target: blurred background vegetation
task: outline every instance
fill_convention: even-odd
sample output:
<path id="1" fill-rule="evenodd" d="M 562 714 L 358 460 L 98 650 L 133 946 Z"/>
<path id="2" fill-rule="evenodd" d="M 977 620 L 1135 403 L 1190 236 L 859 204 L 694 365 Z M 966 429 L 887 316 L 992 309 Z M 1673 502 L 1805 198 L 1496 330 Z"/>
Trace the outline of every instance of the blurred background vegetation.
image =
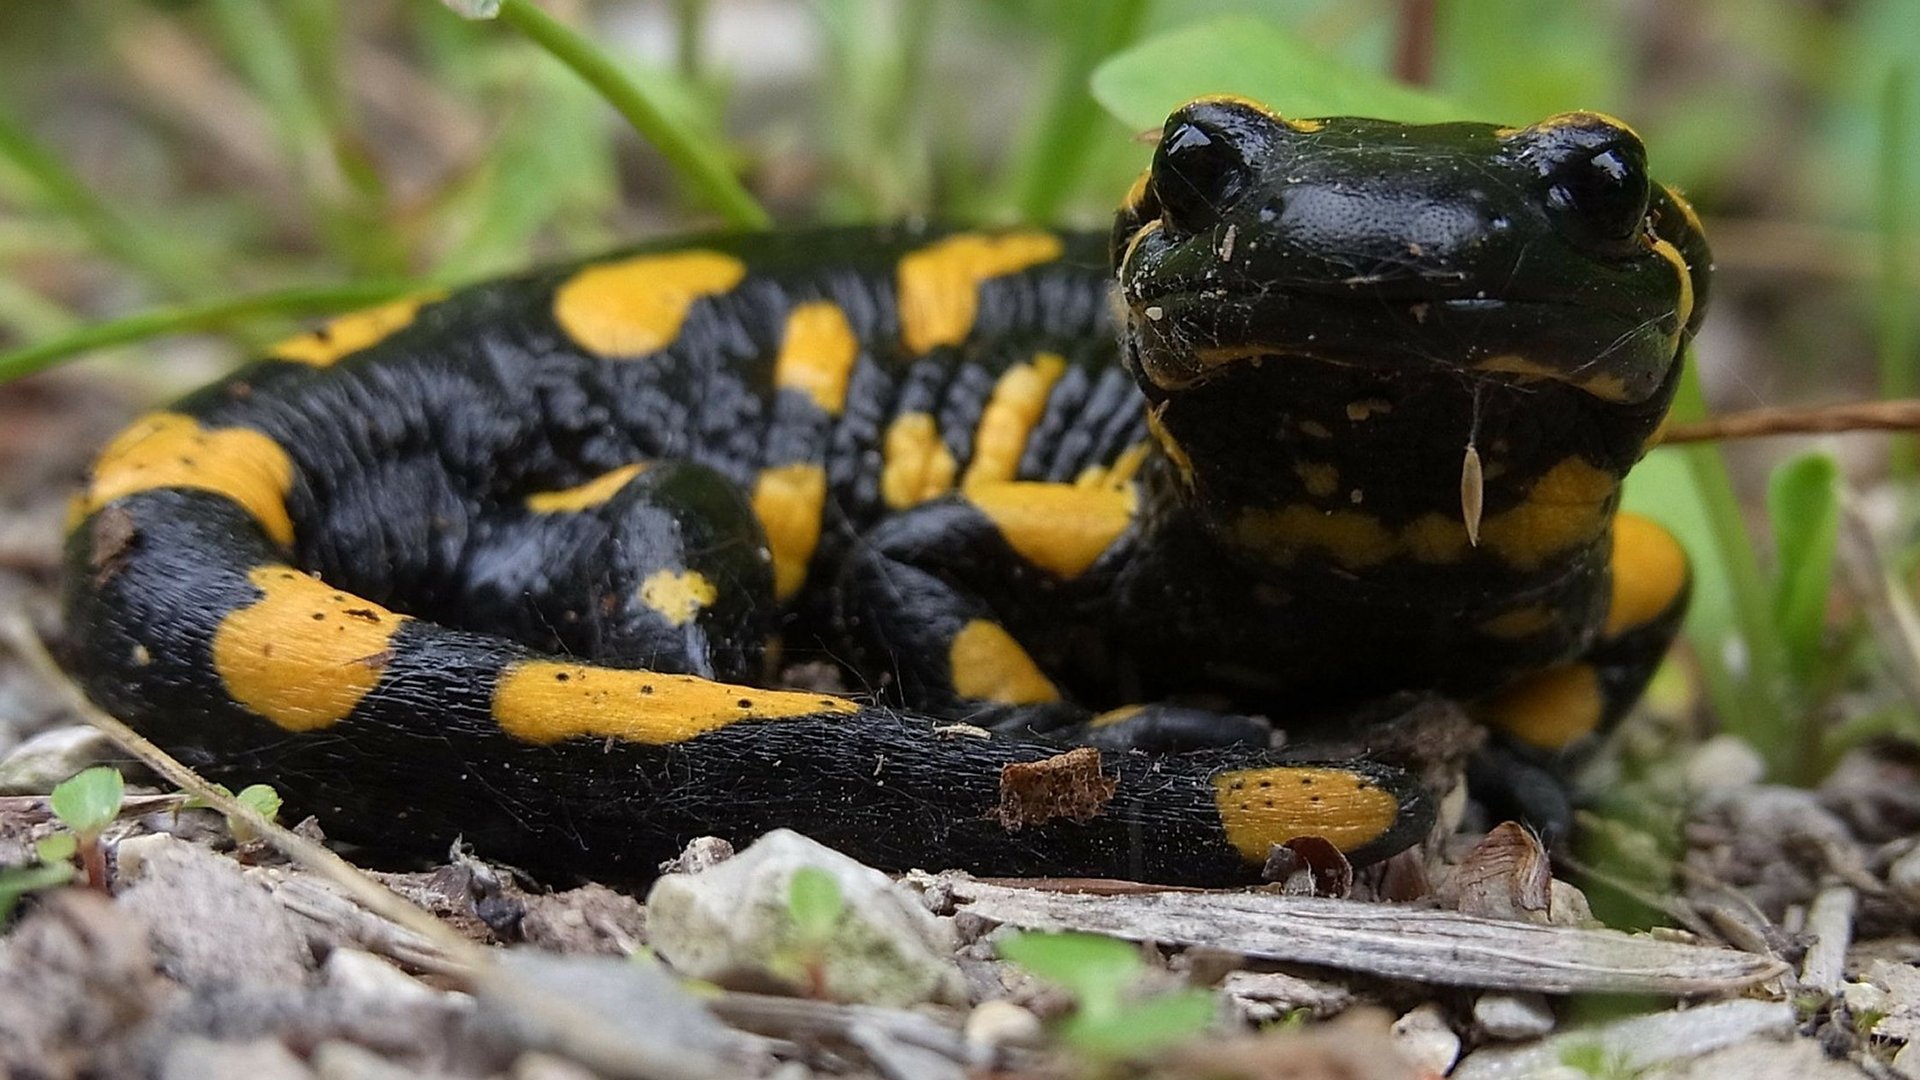
<path id="1" fill-rule="evenodd" d="M 161 327 L 213 329 L 100 353 L 74 368 L 0 385 L 0 423 L 45 411 L 58 386 L 110 387 L 105 424 L 236 362 L 308 315 L 426 282 L 455 283 L 660 234 L 757 220 L 760 206 L 778 223 L 935 217 L 963 221 L 1029 220 L 1098 227 L 1151 150 L 1140 134 L 1183 90 L 1235 90 L 1300 115 L 1331 107 L 1410 118 L 1440 114 L 1523 123 L 1568 108 L 1596 108 L 1629 120 L 1647 139 L 1657 174 L 1687 191 L 1706 218 L 1721 268 L 1698 364 L 1709 410 L 1915 393 L 1915 219 L 1920 198 L 1920 3 L 1915 0 L 560 0 L 507 0 L 510 19 L 468 21 L 437 0 L 15 0 L 0 12 L 0 378 L 42 363 L 20 349 L 40 342 L 142 337 Z M 1910 579 L 1912 439 L 1853 435 L 1820 444 L 1840 456 L 1782 459 L 1806 446 L 1788 439 L 1718 451 L 1659 451 L 1635 478 L 1629 497 L 1682 530 L 1701 570 L 1691 663 L 1666 684 L 1670 704 L 1701 693 L 1785 775 L 1804 779 L 1859 738 L 1920 734 Z M 539 11 L 576 30 L 681 144 L 646 140 L 541 37 Z M 1847 506 L 1874 525 L 1883 545 L 1850 600 L 1832 598 Z M 79 465 L 21 469 L 3 493 L 11 506 L 77 478 Z M 100 425 L 81 418 L 54 434 L 84 459 Z M 744 194 L 683 168 L 690 160 L 740 180 Z M 9 473 L 34 449 L 0 440 Z M 1438 98 L 1396 97 L 1393 78 Z"/>

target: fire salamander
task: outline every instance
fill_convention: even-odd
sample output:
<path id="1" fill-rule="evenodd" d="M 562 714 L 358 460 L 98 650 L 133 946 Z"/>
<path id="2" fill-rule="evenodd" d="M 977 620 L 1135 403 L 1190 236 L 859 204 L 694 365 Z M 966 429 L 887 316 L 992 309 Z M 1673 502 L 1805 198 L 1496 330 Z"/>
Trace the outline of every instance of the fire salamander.
<path id="1" fill-rule="evenodd" d="M 431 851 L 462 835 L 483 854 L 538 868 L 641 877 L 689 837 L 793 826 L 875 864 L 1217 884 L 1256 879 L 1273 843 L 1318 834 L 1364 864 L 1419 841 L 1433 823 L 1432 797 L 1400 767 L 1273 748 L 1267 719 L 1341 715 L 1399 690 L 1443 693 L 1485 718 L 1511 763 L 1547 767 L 1629 707 L 1673 636 L 1689 588 L 1686 558 L 1664 530 L 1616 511 L 1621 481 L 1662 423 L 1704 298 L 1709 253 L 1687 203 L 1647 177 L 1642 144 L 1623 124 L 1588 112 L 1523 127 L 1286 119 L 1243 99 L 1211 97 L 1177 110 L 1107 238 L 1032 231 L 822 230 L 697 238 L 346 315 L 128 429 L 101 453 L 75 506 L 65 574 L 66 662 L 95 699 L 213 778 L 268 780 L 340 838 Z M 1102 766 L 1069 804 L 1009 814 L 1002 771 L 1077 746 Z M 832 657 L 856 695 L 779 688 L 773 672 L 803 656 Z"/>

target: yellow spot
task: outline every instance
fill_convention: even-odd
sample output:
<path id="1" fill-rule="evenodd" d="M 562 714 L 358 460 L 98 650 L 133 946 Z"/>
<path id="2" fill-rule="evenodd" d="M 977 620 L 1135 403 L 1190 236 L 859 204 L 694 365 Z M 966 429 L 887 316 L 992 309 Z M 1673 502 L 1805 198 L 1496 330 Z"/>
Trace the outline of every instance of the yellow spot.
<path id="1" fill-rule="evenodd" d="M 1503 354 L 1490 357 L 1475 364 L 1474 369 L 1479 371 L 1520 376 L 1522 382 L 1534 380 L 1560 380 L 1564 378 L 1563 372 L 1531 359 L 1514 354 Z"/>
<path id="2" fill-rule="evenodd" d="M 1065 579 L 1079 576 L 1129 527 L 1137 505 L 1133 488 L 1115 489 L 1082 488 L 1065 484 L 1036 482 L 1010 482 L 975 486 L 967 489 L 968 500 L 990 519 L 1009 545 L 1029 562 Z"/>
<path id="3" fill-rule="evenodd" d="M 507 735 L 528 743 L 549 744 L 576 737 L 611 738 L 651 745 L 676 744 L 736 722 L 795 718 L 823 714 L 845 714 L 857 711 L 855 703 L 826 695 L 777 691 L 722 683 L 693 676 L 606 668 L 584 664 L 525 660 L 510 666 L 500 675 L 493 695 L 493 717 Z"/>
<path id="4" fill-rule="evenodd" d="M 1388 833 L 1398 819 L 1401 810 L 1394 796 L 1366 777 L 1334 768 L 1298 767 L 1271 767 L 1225 771 L 1213 777 L 1216 804 L 1227 839 L 1248 863 L 1265 863 L 1273 846 L 1303 836 L 1320 836 L 1344 851 L 1356 850 Z"/>
<path id="5" fill-rule="evenodd" d="M 1368 513 L 1351 509 L 1324 510 L 1310 504 L 1291 504 L 1276 508 L 1254 508 L 1241 513 L 1232 534 L 1238 545 L 1285 561 L 1307 550 L 1319 550 L 1347 569 L 1364 570 L 1399 555 L 1435 565 L 1464 559 L 1470 544 L 1463 522 L 1436 514 L 1426 514 L 1395 530 Z M 1569 457 L 1541 476 L 1520 504 L 1481 522 L 1481 543 L 1517 570 L 1535 570 L 1553 557 L 1601 537 L 1618 480 L 1576 457 Z"/>
<path id="6" fill-rule="evenodd" d="M 1323 424 L 1313 420 L 1301 420 L 1297 425 L 1302 433 L 1312 438 L 1323 439 L 1331 438 L 1333 434 L 1331 430 Z"/>
<path id="7" fill-rule="evenodd" d="M 1591 665 L 1577 663 L 1558 666 L 1522 677 L 1480 704 L 1476 711 L 1486 723 L 1531 746 L 1548 750 L 1560 750 L 1597 730 L 1604 713 L 1604 700 L 1596 671 Z"/>
<path id="8" fill-rule="evenodd" d="M 89 514 L 122 497 L 158 488 L 184 488 L 218 493 L 241 506 L 273 541 L 283 546 L 291 545 L 294 529 L 285 503 L 295 474 L 291 458 L 273 439 L 257 431 L 236 427 L 207 429 L 185 414 L 160 412 L 138 419 L 107 446 L 95 462 L 85 495 L 84 512 Z"/>
<path id="9" fill-rule="evenodd" d="M 1676 330 L 1672 340 L 1674 348 L 1678 348 L 1680 338 L 1684 333 L 1686 324 L 1691 317 L 1695 302 L 1692 275 L 1684 258 L 1673 243 L 1664 239 L 1654 239 L 1653 250 L 1673 266 L 1677 277 L 1675 318 Z"/>
<path id="10" fill-rule="evenodd" d="M 711 581 L 697 571 L 684 571 L 678 572 L 662 569 L 648 576 L 640 586 L 639 597 L 644 604 L 665 618 L 670 625 L 679 626 L 691 620 L 702 609 L 712 604 L 717 597 L 717 590 Z"/>
<path id="11" fill-rule="evenodd" d="M 804 392 L 828 415 L 840 415 L 844 406 L 850 375 L 859 351 L 858 343 L 843 311 L 831 302 L 817 301 L 796 305 L 788 316 L 781 347 L 775 362 L 774 378 L 777 386 Z"/>
<path id="12" fill-rule="evenodd" d="M 746 267 L 738 258 L 712 251 L 696 250 L 640 256 L 584 268 L 555 291 L 552 312 L 557 323 L 579 347 L 602 357 L 633 357 L 656 352 L 674 341 L 691 306 L 702 298 L 728 292 L 745 277 Z"/>
<path id="13" fill-rule="evenodd" d="M 413 322 L 422 306 L 444 296 L 444 291 L 433 291 L 334 318 L 315 331 L 283 340 L 269 349 L 268 354 L 272 358 L 322 366 L 330 365 L 345 356 L 372 346 Z"/>
<path id="14" fill-rule="evenodd" d="M 321 729 L 345 719 L 378 682 L 391 657 L 391 638 L 408 617 L 334 588 L 289 566 L 260 566 L 248 572 L 248 579 L 262 594 L 260 599 L 227 615 L 216 629 L 211 645 L 212 662 L 229 697 L 284 730 L 299 732 Z"/>
<path id="15" fill-rule="evenodd" d="M 1419 562 L 1431 564 L 1447 564 L 1461 560 L 1470 546 L 1470 540 L 1466 527 L 1461 520 L 1433 513 L 1423 515 L 1404 526 L 1399 534 L 1399 547 L 1410 557 Z"/>
<path id="16" fill-rule="evenodd" d="M 1309 495 L 1321 498 L 1329 497 L 1339 490 L 1340 482 L 1338 469 L 1334 465 L 1323 463 L 1311 463 L 1302 462 L 1294 464 L 1294 471 L 1300 479 Z"/>
<path id="17" fill-rule="evenodd" d="M 983 619 L 975 619 L 967 623 L 951 642 L 949 657 L 953 686 L 959 697 L 1005 704 L 1031 704 L 1059 700 L 1059 692 L 1013 637 L 998 624 Z"/>
<path id="18" fill-rule="evenodd" d="M 1477 628 L 1482 634 L 1502 640 L 1517 641 L 1533 637 L 1555 626 L 1559 620 L 1556 612 L 1546 605 L 1531 604 L 1512 608 L 1481 622 Z"/>
<path id="19" fill-rule="evenodd" d="M 764 470 L 759 474 L 752 496 L 752 506 L 767 537 L 772 554 L 776 599 L 785 601 L 798 594 L 806 580 L 808 568 L 819 541 L 828 480 L 819 464 L 798 463 Z"/>
<path id="20" fill-rule="evenodd" d="M 1162 420 L 1162 409 L 1148 409 L 1146 419 L 1149 433 L 1175 468 L 1184 483 L 1190 487 L 1194 479 L 1194 468 L 1190 457 L 1165 426 Z"/>
<path id="21" fill-rule="evenodd" d="M 1113 726 L 1122 723 L 1143 712 L 1146 706 L 1142 704 L 1133 704 L 1113 709 L 1097 714 L 1086 724 L 1089 729 L 1099 729 Z"/>
<path id="22" fill-rule="evenodd" d="M 574 487 L 530 494 L 525 499 L 526 509 L 538 513 L 576 512 L 599 506 L 609 500 L 633 478 L 648 469 L 648 463 L 638 462 L 618 467 Z"/>
<path id="23" fill-rule="evenodd" d="M 1384 415 L 1392 412 L 1392 403 L 1384 399 L 1372 398 L 1349 402 L 1344 410 L 1350 420 L 1357 423 L 1366 421 L 1374 414 Z"/>
<path id="24" fill-rule="evenodd" d="M 925 412 L 909 412 L 899 416 L 890 425 L 884 438 L 881 483 L 882 496 L 887 505 L 895 509 L 903 509 L 945 494 L 953 489 L 958 464 L 939 435 L 934 418 Z"/>
<path id="25" fill-rule="evenodd" d="M 1612 500 L 1619 481 L 1611 474 L 1594 467 L 1576 456 L 1563 459 L 1539 478 L 1519 505 L 1485 520 L 1480 531 L 1483 543 L 1513 566 L 1523 570 L 1538 569 L 1548 558 L 1597 539 L 1606 528 Z"/>
<path id="26" fill-rule="evenodd" d="M 1063 249 L 1059 238 L 1042 232 L 1011 232 L 996 235 L 965 233 L 947 237 L 902 258 L 897 271 L 897 290 L 903 341 L 911 354 L 918 355 L 940 346 L 960 344 L 970 334 L 978 309 L 978 290 L 983 281 L 1014 273 L 1059 257 Z"/>
<path id="27" fill-rule="evenodd" d="M 1634 129 L 1623 121 L 1609 114 L 1593 110 L 1576 110 L 1555 114 L 1533 125 L 1532 129 L 1536 131 L 1544 131 L 1563 126 L 1590 126 L 1598 122 L 1618 129 L 1639 139 Z"/>
<path id="28" fill-rule="evenodd" d="M 1608 373 L 1600 373 L 1575 383 L 1576 387 L 1594 397 L 1608 402 L 1624 402 L 1628 400 L 1627 384 L 1619 375 Z"/>
<path id="29" fill-rule="evenodd" d="M 1356 570 L 1378 565 L 1394 555 L 1399 538 L 1375 517 L 1357 510 L 1325 510 L 1309 505 L 1295 504 L 1276 508 L 1258 508 L 1245 511 L 1234 525 L 1233 536 L 1241 546 L 1287 559 L 1304 550 L 1321 550 L 1343 566 Z"/>
<path id="30" fill-rule="evenodd" d="M 1000 376 L 984 410 L 976 431 L 972 456 L 963 480 L 963 485 L 1014 480 L 1028 436 L 1043 414 L 1053 386 L 1066 370 L 1066 361 L 1056 354 L 1041 353 L 1030 363 L 1012 365 Z"/>
<path id="31" fill-rule="evenodd" d="M 1682 547 L 1664 527 L 1638 514 L 1620 513 L 1614 520 L 1614 544 L 1611 560 L 1612 594 L 1602 634 L 1610 637 L 1653 621 L 1668 611 L 1685 588 L 1689 577 L 1688 559 Z"/>
<path id="32" fill-rule="evenodd" d="M 1142 442 L 1132 445 L 1120 453 L 1111 464 L 1089 466 L 1076 476 L 1074 483 L 1076 488 L 1118 491 L 1130 485 L 1151 453 L 1151 443 Z"/>

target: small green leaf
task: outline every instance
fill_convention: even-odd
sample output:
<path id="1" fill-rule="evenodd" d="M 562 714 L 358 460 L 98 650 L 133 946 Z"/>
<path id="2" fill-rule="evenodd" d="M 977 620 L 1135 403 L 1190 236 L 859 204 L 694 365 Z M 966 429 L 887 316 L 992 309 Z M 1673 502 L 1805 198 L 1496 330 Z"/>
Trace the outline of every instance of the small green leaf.
<path id="1" fill-rule="evenodd" d="M 829 938 L 843 910 L 843 901 L 838 883 L 827 871 L 814 867 L 801 867 L 795 871 L 790 881 L 788 903 L 797 934 L 803 940 L 815 943 Z"/>
<path id="2" fill-rule="evenodd" d="M 1290 31 L 1254 17 L 1234 16 L 1183 27 L 1154 37 L 1112 56 L 1092 73 L 1092 91 L 1097 100 L 1131 129 L 1146 130 L 1158 127 L 1175 107 L 1193 98 L 1211 94 L 1235 94 L 1257 100 L 1292 118 L 1349 115 L 1413 122 L 1506 118 L 1472 116 L 1454 102 L 1395 83 L 1384 75 L 1349 65 L 1325 54 Z"/>
<path id="3" fill-rule="evenodd" d="M 73 877 L 75 870 L 70 863 L 61 862 L 29 867 L 0 869 L 0 923 L 5 921 L 21 897 L 26 893 L 63 885 Z"/>
<path id="4" fill-rule="evenodd" d="M 1136 945 L 1113 938 L 1077 932 L 1050 933 L 1032 932 L 1010 935 L 998 943 L 999 954 L 1042 978 L 1066 988 L 1079 1000 L 1084 1014 L 1105 1012 L 1118 999 L 1121 992 L 1141 975 L 1146 968 Z"/>
<path id="5" fill-rule="evenodd" d="M 59 832 L 43 838 L 35 843 L 34 848 L 37 859 L 43 864 L 63 863 L 72 859 L 77 851 L 78 843 L 77 838 L 72 832 Z"/>
<path id="6" fill-rule="evenodd" d="M 241 790 L 235 797 L 237 801 L 253 810 L 270 822 L 275 821 L 282 807 L 282 799 L 274 788 L 266 784 L 252 784 Z"/>
<path id="7" fill-rule="evenodd" d="M 1098 1018 L 1083 1011 L 1069 1020 L 1062 1030 L 1064 1037 L 1077 1049 L 1089 1055 L 1110 1059 L 1136 1058 L 1190 1041 L 1204 1032 L 1214 1020 L 1217 1008 L 1213 995 L 1205 990 L 1187 989 L 1154 997 Z"/>
<path id="8" fill-rule="evenodd" d="M 117 770 L 108 766 L 96 766 L 85 770 L 56 786 L 51 795 L 52 810 L 62 823 L 82 836 L 96 836 L 118 815 L 124 795 L 124 782 Z"/>
<path id="9" fill-rule="evenodd" d="M 1829 454 L 1813 452 L 1791 459 L 1774 470 L 1769 481 L 1768 502 L 1776 553 L 1773 602 L 1774 621 L 1792 672 L 1804 681 L 1819 668 L 1825 634 L 1828 598 L 1833 575 L 1840 514 L 1838 466 Z"/>

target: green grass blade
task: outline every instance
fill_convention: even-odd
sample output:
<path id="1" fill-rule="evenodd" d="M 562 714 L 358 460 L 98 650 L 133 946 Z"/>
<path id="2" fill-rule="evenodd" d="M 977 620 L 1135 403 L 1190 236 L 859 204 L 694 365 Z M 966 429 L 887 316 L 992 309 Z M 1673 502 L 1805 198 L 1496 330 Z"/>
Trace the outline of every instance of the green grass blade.
<path id="1" fill-rule="evenodd" d="M 651 142 L 680 174 L 694 193 L 711 204 L 731 226 L 742 229 L 766 229 L 773 221 L 732 174 L 714 146 L 681 125 L 608 56 L 582 36 L 526 0 L 502 0 L 497 17 L 529 38 L 593 86 L 644 138 Z"/>
<path id="2" fill-rule="evenodd" d="M 421 288 L 418 282 L 381 281 L 329 286 L 304 286 L 202 304 L 157 309 L 87 326 L 51 340 L 0 353 L 0 384 L 22 377 L 94 350 L 137 342 L 163 335 L 219 329 L 265 315 L 300 315 L 339 311 L 382 302 Z"/>
<path id="3" fill-rule="evenodd" d="M 97 197 L 79 177 L 11 117 L 0 111 L 0 155 L 32 183 L 40 196 L 46 199 L 87 235 L 94 246 L 141 274 L 157 289 L 178 297 L 189 298 L 218 291 L 218 280 L 194 261 L 189 254 L 139 224 L 122 216 Z"/>
<path id="4" fill-rule="evenodd" d="M 1774 621 L 1768 582 L 1762 570 L 1723 456 L 1715 444 L 1698 444 L 1675 449 L 1684 459 L 1706 527 L 1706 537 L 1697 539 L 1690 550 L 1695 560 L 1713 559 L 1727 583 L 1732 641 L 1711 642 L 1699 650 L 1701 665 L 1720 670 L 1715 703 L 1724 730 L 1747 739 L 1768 761 L 1770 774 L 1780 780 L 1798 775 L 1800 762 L 1795 718 L 1782 703 L 1782 649 Z M 1706 410 L 1697 367 L 1690 359 L 1673 409 L 1675 420 L 1702 418 Z M 1727 645 L 1736 644 L 1740 655 L 1736 663 L 1727 656 Z"/>
<path id="5" fill-rule="evenodd" d="M 1397 84 L 1385 75 L 1345 63 L 1322 52 L 1299 35 L 1258 18 L 1233 16 L 1173 30 L 1150 38 L 1107 59 L 1092 74 L 1093 96 L 1133 131 L 1159 127 L 1171 110 L 1192 97 L 1231 92 L 1258 100 L 1291 117 L 1358 115 L 1413 122 L 1500 118 L 1480 116 L 1444 98 Z"/>
<path id="6" fill-rule="evenodd" d="M 1875 303 L 1880 395 L 1888 399 L 1912 397 L 1920 386 L 1915 374 L 1915 325 L 1907 249 L 1911 225 L 1910 186 L 1906 168 L 1909 152 L 1913 82 L 1911 65 L 1897 63 L 1887 76 L 1880 103 L 1876 214 L 1880 257 Z M 1890 467 L 1895 477 L 1912 480 L 1920 470 L 1920 452 L 1912 435 L 1898 435 L 1890 440 Z"/>
<path id="7" fill-rule="evenodd" d="M 1809 686 L 1823 664 L 1829 593 L 1833 577 L 1840 521 L 1839 469 L 1831 455 L 1816 451 L 1792 459 L 1777 467 L 1770 477 L 1768 503 L 1776 553 L 1774 620 L 1789 670 L 1800 685 Z"/>
<path id="8" fill-rule="evenodd" d="M 1101 123 L 1101 108 L 1088 89 L 1093 70 L 1110 54 L 1128 45 L 1137 37 L 1150 5 L 1149 0 L 1117 0 L 1091 5 L 1085 14 L 1090 24 L 1063 35 L 1062 53 L 1039 119 L 1007 176 L 1005 193 L 1000 201 L 1022 222 L 1052 224 L 1083 173 L 1097 140 L 1112 133 L 1108 124 Z"/>

